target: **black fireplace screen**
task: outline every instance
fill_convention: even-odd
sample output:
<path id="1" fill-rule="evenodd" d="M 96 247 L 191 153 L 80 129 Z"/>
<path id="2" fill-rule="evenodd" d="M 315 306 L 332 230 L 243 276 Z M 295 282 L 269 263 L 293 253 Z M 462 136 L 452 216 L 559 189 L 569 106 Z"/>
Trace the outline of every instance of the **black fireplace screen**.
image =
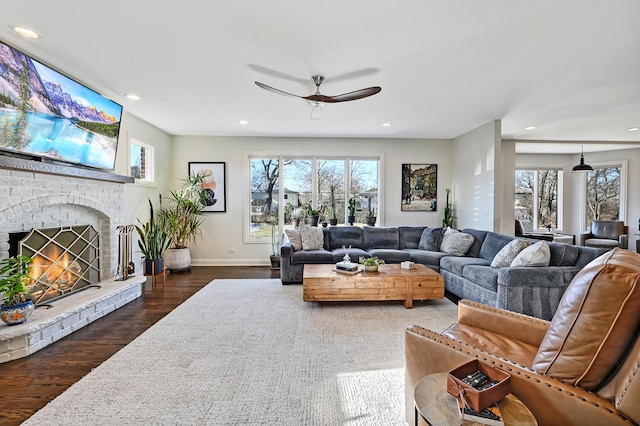
<path id="1" fill-rule="evenodd" d="M 32 257 L 34 261 L 31 268 L 31 275 L 34 281 L 32 296 L 35 305 L 39 305 L 70 294 L 100 282 L 99 235 L 91 225 L 37 229 L 31 230 L 24 239 L 20 241 L 18 249 L 19 254 Z"/>

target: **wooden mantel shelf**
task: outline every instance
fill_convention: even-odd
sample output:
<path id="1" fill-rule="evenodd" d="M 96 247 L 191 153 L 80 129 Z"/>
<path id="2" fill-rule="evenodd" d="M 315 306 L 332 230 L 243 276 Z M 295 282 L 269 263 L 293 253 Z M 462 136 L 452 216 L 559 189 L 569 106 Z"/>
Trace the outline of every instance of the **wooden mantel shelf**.
<path id="1" fill-rule="evenodd" d="M 113 182 L 125 184 L 134 182 L 134 178 L 96 170 L 92 170 L 83 168 L 53 163 L 36 161 L 0 155 L 0 168 L 5 169 L 26 171 L 77 177 L 81 178 Z"/>

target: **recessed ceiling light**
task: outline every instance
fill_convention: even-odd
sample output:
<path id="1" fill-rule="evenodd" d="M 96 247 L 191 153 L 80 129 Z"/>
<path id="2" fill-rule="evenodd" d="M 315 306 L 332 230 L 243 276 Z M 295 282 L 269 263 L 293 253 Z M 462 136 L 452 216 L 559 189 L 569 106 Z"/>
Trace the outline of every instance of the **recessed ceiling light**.
<path id="1" fill-rule="evenodd" d="M 244 126 L 248 125 L 248 121 L 246 120 L 239 120 L 238 123 L 243 126 Z"/>
<path id="2" fill-rule="evenodd" d="M 633 128 L 629 128 L 628 131 L 631 132 L 639 131 L 640 129 L 640 127 L 631 127 Z"/>
<path id="3" fill-rule="evenodd" d="M 20 35 L 26 38 L 32 39 L 36 39 L 40 38 L 40 35 L 32 30 L 26 28 L 20 27 L 14 27 L 14 31 Z"/>
<path id="4" fill-rule="evenodd" d="M 126 98 L 130 100 L 134 100 L 136 101 L 141 99 L 138 95 L 132 94 L 125 94 Z"/>
<path id="5" fill-rule="evenodd" d="M 392 123 L 390 122 L 386 122 L 382 123 L 382 126 L 385 127 L 391 127 L 392 125 Z"/>
<path id="6" fill-rule="evenodd" d="M 528 126 L 523 129 L 525 130 L 531 130 L 536 129 L 536 126 Z"/>

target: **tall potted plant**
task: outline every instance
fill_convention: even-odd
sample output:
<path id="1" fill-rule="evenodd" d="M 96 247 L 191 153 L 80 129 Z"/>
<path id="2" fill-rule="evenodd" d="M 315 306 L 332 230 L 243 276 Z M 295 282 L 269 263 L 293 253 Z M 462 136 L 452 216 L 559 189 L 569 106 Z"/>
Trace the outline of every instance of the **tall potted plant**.
<path id="1" fill-rule="evenodd" d="M 144 275 L 154 275 L 160 273 L 164 270 L 164 266 L 163 257 L 166 251 L 170 247 L 171 241 L 171 237 L 164 226 L 156 216 L 151 200 L 148 200 L 149 204 L 149 218 L 145 223 L 138 219 L 138 225 L 135 225 L 139 238 L 138 245 L 144 258 Z"/>
<path id="2" fill-rule="evenodd" d="M 0 308 L 0 317 L 7 325 L 15 325 L 24 323 L 34 310 L 34 305 L 32 301 L 27 298 L 31 290 L 33 281 L 30 275 L 30 266 L 33 261 L 31 257 L 19 255 L 20 256 L 6 258 L 0 261 L 0 290 L 2 305 Z"/>
<path id="3" fill-rule="evenodd" d="M 190 270 L 191 264 L 191 257 L 188 245 L 194 242 L 201 234 L 201 226 L 203 222 L 202 214 L 206 205 L 205 194 L 201 186 L 205 177 L 203 173 L 199 172 L 183 180 L 181 186 L 176 190 L 171 192 L 167 206 L 160 209 L 158 215 L 160 222 L 170 235 L 171 241 L 171 246 L 166 252 L 164 258 L 166 268 L 173 271 L 178 270 Z"/>

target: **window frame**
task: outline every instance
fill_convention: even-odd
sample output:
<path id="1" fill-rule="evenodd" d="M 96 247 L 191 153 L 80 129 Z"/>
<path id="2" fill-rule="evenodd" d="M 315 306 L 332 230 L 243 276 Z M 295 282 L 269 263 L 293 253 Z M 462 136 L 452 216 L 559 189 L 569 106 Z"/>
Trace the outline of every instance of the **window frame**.
<path id="1" fill-rule="evenodd" d="M 620 167 L 620 190 L 619 213 L 619 220 L 627 224 L 627 188 L 628 160 L 606 160 L 608 161 L 588 162 L 593 168 Z M 580 185 L 581 199 L 580 207 L 581 211 L 580 214 L 581 220 L 580 229 L 587 231 L 587 196 L 587 182 L 588 173 L 581 173 Z"/>
<path id="2" fill-rule="evenodd" d="M 557 217 L 557 226 L 555 230 L 560 232 L 564 232 L 564 180 L 565 180 L 563 167 L 530 167 L 525 166 L 521 167 L 516 167 L 514 172 L 523 171 L 527 171 L 534 172 L 534 191 L 532 195 L 535 202 L 533 207 L 532 228 L 534 232 L 541 230 L 538 223 L 539 209 L 539 172 L 543 170 L 547 171 L 554 170 L 558 172 L 557 205 L 557 209 L 556 213 Z"/>
<path id="3" fill-rule="evenodd" d="M 348 199 L 351 186 L 351 178 L 350 173 L 352 161 L 377 161 L 377 194 L 379 206 L 384 206 L 383 171 L 383 155 L 354 156 L 350 155 L 344 156 L 320 155 L 298 155 L 255 152 L 246 152 L 245 156 L 245 169 L 244 176 L 246 177 L 243 201 L 243 243 L 254 244 L 272 243 L 271 237 L 261 236 L 254 236 L 250 235 L 251 212 L 251 160 L 271 159 L 279 161 L 278 180 L 278 194 L 277 198 L 279 206 L 284 206 L 284 186 L 280 185 L 284 178 L 284 169 L 281 165 L 287 160 L 310 160 L 312 164 L 312 197 L 314 208 L 317 207 L 318 194 L 317 183 L 318 173 L 317 162 L 324 160 L 345 160 L 345 182 L 344 186 L 345 200 Z M 284 208 L 278 208 L 278 236 L 284 232 Z M 378 209 L 378 220 L 379 224 L 384 224 L 384 209 Z"/>
<path id="4" fill-rule="evenodd" d="M 131 176 L 131 168 L 133 159 L 131 153 L 132 147 L 135 145 L 145 150 L 145 171 L 147 176 L 144 178 L 135 178 L 134 182 L 136 185 L 157 187 L 155 168 L 155 155 L 154 146 L 143 141 L 135 136 L 131 136 L 129 139 L 129 143 L 127 155 L 128 157 L 128 175 Z"/>

